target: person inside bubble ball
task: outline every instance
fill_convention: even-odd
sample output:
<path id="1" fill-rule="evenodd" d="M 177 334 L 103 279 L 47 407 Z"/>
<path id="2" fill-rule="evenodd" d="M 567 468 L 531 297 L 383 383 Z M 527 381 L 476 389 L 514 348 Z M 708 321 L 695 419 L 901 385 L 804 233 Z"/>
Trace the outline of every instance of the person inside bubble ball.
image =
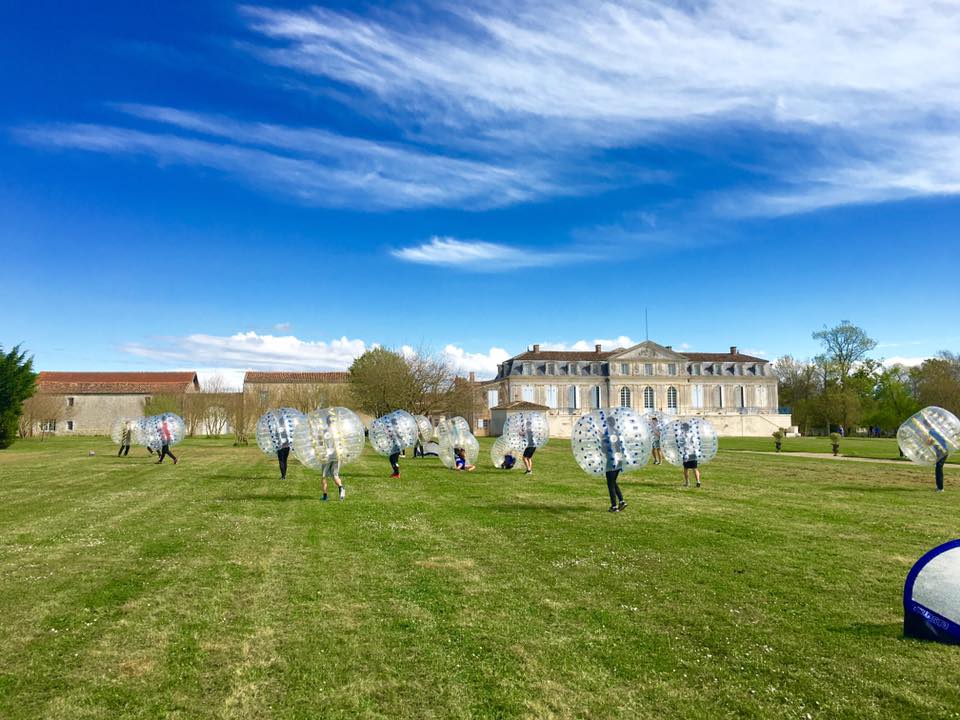
<path id="1" fill-rule="evenodd" d="M 402 453 L 398 451 L 393 453 L 389 456 L 389 460 L 391 465 L 392 471 L 391 478 L 398 479 L 400 478 L 400 474 L 399 459 Z"/>
<path id="2" fill-rule="evenodd" d="M 466 471 L 470 472 L 476 469 L 475 465 L 468 464 L 465 452 L 465 450 L 461 448 L 454 448 L 455 462 L 455 470 L 460 471 Z"/>
<path id="3" fill-rule="evenodd" d="M 681 423 L 681 429 L 683 435 L 681 439 L 681 446 L 683 465 L 684 487 L 689 487 L 689 471 L 693 469 L 697 488 L 701 488 L 701 475 L 698 466 L 698 454 L 696 448 L 696 435 L 689 423 Z"/>
<path id="4" fill-rule="evenodd" d="M 536 450 L 534 443 L 534 433 L 528 421 L 526 429 L 526 439 L 527 445 L 522 456 L 525 467 L 525 474 L 532 474 L 532 458 Z"/>
<path id="5" fill-rule="evenodd" d="M 167 420 L 163 418 L 160 425 L 161 449 L 159 453 L 159 458 L 156 464 L 161 464 L 166 456 L 172 457 L 174 465 L 178 464 L 178 458 L 169 450 L 169 445 L 172 440 L 173 436 Z"/>
<path id="6" fill-rule="evenodd" d="M 949 455 L 945 452 L 937 461 L 935 465 L 935 472 L 936 492 L 943 492 L 944 488 L 944 466 Z"/>
<path id="7" fill-rule="evenodd" d="M 133 429 L 133 422 L 125 422 L 121 433 L 121 440 L 120 449 L 118 453 L 118 457 L 128 455 L 131 446 Z"/>
<path id="8" fill-rule="evenodd" d="M 660 425 L 657 417 L 651 417 L 652 439 L 652 454 L 654 461 L 654 465 L 660 465 L 663 460 L 663 456 L 661 448 L 661 434 Z"/>
<path id="9" fill-rule="evenodd" d="M 623 497 L 618 481 L 618 477 L 621 471 L 620 468 L 606 471 L 606 477 L 611 504 L 609 510 L 611 513 L 623 511 L 627 505 Z"/>
<path id="10" fill-rule="evenodd" d="M 512 469 L 515 465 L 516 459 L 512 453 L 507 453 L 503 458 L 500 467 L 502 469 Z"/>
<path id="11" fill-rule="evenodd" d="M 329 461 L 322 466 L 322 474 L 321 478 L 322 488 L 322 501 L 328 501 L 328 478 L 332 478 L 338 489 L 339 501 L 345 500 L 345 489 L 339 474 L 339 461 L 335 459 Z"/>

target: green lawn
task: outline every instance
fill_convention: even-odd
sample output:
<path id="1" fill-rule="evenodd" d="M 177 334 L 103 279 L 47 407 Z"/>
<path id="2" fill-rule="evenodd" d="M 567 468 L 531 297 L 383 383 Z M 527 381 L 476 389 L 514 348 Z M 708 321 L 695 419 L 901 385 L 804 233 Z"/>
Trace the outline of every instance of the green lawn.
<path id="1" fill-rule="evenodd" d="M 840 440 L 840 455 L 852 457 L 874 458 L 909 461 L 900 458 L 897 440 L 893 438 L 846 437 Z M 799 452 L 832 453 L 832 446 L 829 437 L 802 437 L 783 439 L 782 452 Z M 730 438 L 721 438 L 721 448 L 729 450 L 775 451 L 774 441 L 772 437 L 732 437 Z M 947 460 L 952 463 L 960 462 L 960 456 L 955 455 Z"/>
<path id="2" fill-rule="evenodd" d="M 370 453 L 345 471 L 349 497 L 344 504 L 318 502 L 318 477 L 295 463 L 285 484 L 277 479 L 276 464 L 253 447 L 237 449 L 222 441 L 191 441 L 177 448 L 181 465 L 154 466 L 141 448 L 119 460 L 103 438 L 21 442 L 0 454 L 0 710 L 1 718 L 607 718 L 943 718 L 960 716 L 960 648 L 902 639 L 901 591 L 909 567 L 926 549 L 957 536 L 960 499 L 955 471 L 948 472 L 948 492 L 932 493 L 932 471 L 909 466 L 851 463 L 725 451 L 705 470 L 703 490 L 682 490 L 676 468 L 651 467 L 621 483 L 630 506 L 622 515 L 607 514 L 605 485 L 580 473 L 565 442 L 555 440 L 537 455 L 534 476 L 487 470 L 489 441 L 484 439 L 480 472 L 454 475 L 435 460 L 403 460 L 403 479 L 389 480 L 387 461 Z"/>

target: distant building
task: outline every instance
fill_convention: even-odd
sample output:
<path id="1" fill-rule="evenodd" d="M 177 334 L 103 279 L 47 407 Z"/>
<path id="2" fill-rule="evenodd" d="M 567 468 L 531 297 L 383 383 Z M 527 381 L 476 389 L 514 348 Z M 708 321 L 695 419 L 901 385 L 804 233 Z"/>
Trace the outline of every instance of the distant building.
<path id="1" fill-rule="evenodd" d="M 671 347 L 647 341 L 631 347 L 605 351 L 598 345 L 591 351 L 544 351 L 537 345 L 499 365 L 497 377 L 485 383 L 486 403 L 491 412 L 491 434 L 498 434 L 497 423 L 516 401 L 546 406 L 552 434 L 558 437 L 570 437 L 573 425 L 582 414 L 598 407 L 630 407 L 641 413 L 654 412 L 665 415 L 706 417 L 722 435 L 768 435 L 778 428 L 792 426 L 791 416 L 778 413 L 778 381 L 767 360 L 742 353 L 733 345 L 727 353 L 697 353 L 676 351 Z"/>
<path id="2" fill-rule="evenodd" d="M 100 435 L 109 434 L 113 423 L 119 417 L 138 417 L 144 415 L 144 404 L 155 396 L 164 395 L 174 396 L 199 392 L 200 388 L 196 372 L 56 372 L 44 371 L 39 373 L 37 384 L 37 395 L 51 402 L 50 418 L 39 419 L 46 431 L 58 434 Z"/>

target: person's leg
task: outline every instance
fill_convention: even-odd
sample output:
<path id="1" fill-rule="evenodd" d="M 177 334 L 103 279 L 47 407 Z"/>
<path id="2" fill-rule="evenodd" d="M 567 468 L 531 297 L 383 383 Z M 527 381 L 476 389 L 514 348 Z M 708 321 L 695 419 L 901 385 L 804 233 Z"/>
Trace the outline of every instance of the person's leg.
<path id="1" fill-rule="evenodd" d="M 158 457 L 157 464 L 162 464 L 163 461 L 168 451 L 168 447 L 164 444 L 158 452 Z"/>
<path id="2" fill-rule="evenodd" d="M 616 480 L 614 489 L 618 500 L 618 509 L 623 510 L 627 504 L 624 499 L 618 482 Z"/>
<path id="3" fill-rule="evenodd" d="M 176 465 L 178 463 L 178 459 L 170 450 L 168 446 L 166 448 L 166 452 L 168 456 L 172 459 L 174 464 Z"/>
<path id="4" fill-rule="evenodd" d="M 339 475 L 339 462 L 334 462 L 332 468 L 332 473 L 334 482 L 338 489 L 339 500 L 342 501 L 345 499 L 345 489 L 342 481 Z"/>
<path id="5" fill-rule="evenodd" d="M 694 471 L 696 482 L 696 487 L 701 487 L 701 476 L 699 468 L 698 467 L 694 469 Z"/>
<path id="6" fill-rule="evenodd" d="M 119 449 L 118 454 L 117 456 L 119 457 L 123 455 L 123 451 L 124 447 L 122 444 Z"/>
<path id="7" fill-rule="evenodd" d="M 277 452 L 278 459 L 281 476 L 281 480 L 285 480 L 288 464 L 288 459 L 290 451 L 289 447 L 279 448 Z"/>
<path id="8" fill-rule="evenodd" d="M 617 511 L 617 478 L 619 474 L 619 470 L 606 471 L 606 477 L 610 499 L 610 511 Z"/>
<path id="9" fill-rule="evenodd" d="M 399 476 L 400 472 L 399 463 L 398 463 L 400 456 L 400 452 L 396 452 L 391 454 L 389 458 L 392 470 L 393 476 Z"/>
<path id="10" fill-rule="evenodd" d="M 124 456 L 127 456 L 130 450 L 131 446 L 129 444 L 125 446 L 124 451 Z"/>
<path id="11" fill-rule="evenodd" d="M 324 466 L 322 473 L 321 483 L 322 495 L 322 500 L 327 500 L 328 496 L 328 466 Z"/>
<path id="12" fill-rule="evenodd" d="M 687 467 L 684 467 L 683 470 L 684 483 L 684 487 L 688 487 L 689 485 L 689 471 Z"/>
<path id="13" fill-rule="evenodd" d="M 943 491 L 944 481 L 944 467 L 946 460 L 946 456 L 937 462 L 935 468 L 935 474 L 936 486 L 938 491 Z"/>

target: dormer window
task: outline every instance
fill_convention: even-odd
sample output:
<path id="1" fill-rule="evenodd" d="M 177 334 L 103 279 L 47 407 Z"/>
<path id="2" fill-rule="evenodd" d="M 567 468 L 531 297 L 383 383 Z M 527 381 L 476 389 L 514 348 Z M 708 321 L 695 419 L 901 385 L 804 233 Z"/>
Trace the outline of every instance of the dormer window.
<path id="1" fill-rule="evenodd" d="M 620 371 L 622 375 L 629 375 L 630 373 L 630 367 L 628 363 L 621 363 L 620 367 Z"/>
<path id="2" fill-rule="evenodd" d="M 533 375 L 533 370 L 532 363 L 526 362 L 522 364 L 523 366 L 522 374 L 527 375 Z"/>
<path id="3" fill-rule="evenodd" d="M 668 375 L 674 376 L 677 375 L 677 365 L 674 363 L 669 363 L 667 367 L 668 371 Z"/>
<path id="4" fill-rule="evenodd" d="M 654 367 L 652 363 L 647 363 L 645 364 L 644 365 L 644 374 L 648 376 L 652 376 L 654 374 L 653 367 Z"/>

